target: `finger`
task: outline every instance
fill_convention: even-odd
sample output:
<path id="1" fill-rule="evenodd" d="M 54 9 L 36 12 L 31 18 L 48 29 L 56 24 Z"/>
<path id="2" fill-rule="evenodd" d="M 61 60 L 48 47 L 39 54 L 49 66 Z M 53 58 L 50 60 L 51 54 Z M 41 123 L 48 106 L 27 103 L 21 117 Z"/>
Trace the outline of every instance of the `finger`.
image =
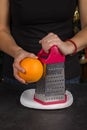
<path id="1" fill-rule="evenodd" d="M 37 59 L 39 57 L 34 54 L 35 53 L 30 53 L 28 56 L 31 58 L 36 58 Z"/>
<path id="2" fill-rule="evenodd" d="M 18 72 L 16 68 L 14 68 L 14 73 L 13 73 L 15 78 L 20 82 L 24 84 L 26 83 L 25 80 L 19 77 Z"/>
<path id="3" fill-rule="evenodd" d="M 21 68 L 20 62 L 16 62 L 18 63 L 14 62 L 13 64 L 13 68 L 18 70 L 19 71 L 23 73 L 25 73 L 25 70 L 22 66 Z"/>
<path id="4" fill-rule="evenodd" d="M 56 34 L 52 34 L 50 35 L 49 35 L 41 40 L 40 39 L 40 44 L 47 43 L 49 43 L 54 40 L 58 40 L 58 36 Z"/>
<path id="5" fill-rule="evenodd" d="M 40 40 L 39 41 L 40 44 L 42 41 L 47 39 L 54 35 L 53 33 L 49 33 L 49 34 L 45 36 L 45 37 Z"/>
<path id="6" fill-rule="evenodd" d="M 20 82 L 24 84 L 28 84 L 33 82 L 31 81 L 29 81 L 27 82 L 18 75 L 18 73 L 17 69 L 14 69 L 14 77 Z"/>

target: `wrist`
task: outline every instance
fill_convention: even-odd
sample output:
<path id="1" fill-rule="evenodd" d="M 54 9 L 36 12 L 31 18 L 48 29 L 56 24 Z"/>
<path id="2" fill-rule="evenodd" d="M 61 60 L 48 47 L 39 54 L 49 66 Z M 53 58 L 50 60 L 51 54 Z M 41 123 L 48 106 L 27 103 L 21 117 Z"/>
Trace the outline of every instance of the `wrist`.
<path id="1" fill-rule="evenodd" d="M 69 45 L 70 47 L 69 51 L 69 55 L 73 55 L 77 53 L 77 47 L 76 43 L 72 40 L 71 39 L 67 39 L 66 41 Z"/>
<path id="2" fill-rule="evenodd" d="M 16 47 L 18 48 L 15 48 L 13 56 L 13 58 L 17 57 L 17 54 L 18 56 L 23 49 L 20 47 Z"/>

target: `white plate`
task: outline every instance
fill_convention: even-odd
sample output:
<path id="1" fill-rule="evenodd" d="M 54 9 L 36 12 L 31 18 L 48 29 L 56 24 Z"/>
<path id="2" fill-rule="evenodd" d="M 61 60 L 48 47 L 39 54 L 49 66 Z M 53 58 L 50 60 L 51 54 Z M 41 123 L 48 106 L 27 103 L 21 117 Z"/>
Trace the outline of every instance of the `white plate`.
<path id="1" fill-rule="evenodd" d="M 43 105 L 35 101 L 34 101 L 33 97 L 34 99 L 35 89 L 28 89 L 30 90 L 26 90 L 21 94 L 20 101 L 23 106 L 36 109 L 41 109 L 46 110 L 44 109 L 48 110 L 55 109 L 60 109 L 65 108 L 71 106 L 73 102 L 73 98 L 72 94 L 68 91 L 66 90 L 67 101 L 64 103 L 57 104 L 47 105 Z"/>

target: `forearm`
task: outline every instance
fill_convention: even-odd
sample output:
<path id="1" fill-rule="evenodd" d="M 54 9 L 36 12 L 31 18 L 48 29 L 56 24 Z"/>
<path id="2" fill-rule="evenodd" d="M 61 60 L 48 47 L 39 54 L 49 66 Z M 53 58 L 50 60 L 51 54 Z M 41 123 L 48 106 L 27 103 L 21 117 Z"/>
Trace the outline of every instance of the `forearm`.
<path id="1" fill-rule="evenodd" d="M 63 53 L 66 55 L 71 55 L 80 51 L 87 47 L 87 26 L 84 27 L 84 28 L 75 35 L 69 40 L 66 40 L 65 43 L 66 43 L 65 46 L 67 46 L 68 49 Z M 75 44 L 72 43 L 73 41 L 74 43 Z M 61 46 L 60 48 L 62 48 Z"/>
<path id="2" fill-rule="evenodd" d="M 71 38 L 76 44 L 77 48 L 77 52 L 85 48 L 86 46 L 87 48 L 87 26 L 85 26 L 82 30 L 78 32 L 75 36 Z"/>
<path id="3" fill-rule="evenodd" d="M 15 57 L 15 56 L 18 50 L 19 51 L 21 49 L 16 43 L 15 41 L 9 32 L 4 31 L 0 31 L 0 50 L 4 52 L 13 57 Z"/>

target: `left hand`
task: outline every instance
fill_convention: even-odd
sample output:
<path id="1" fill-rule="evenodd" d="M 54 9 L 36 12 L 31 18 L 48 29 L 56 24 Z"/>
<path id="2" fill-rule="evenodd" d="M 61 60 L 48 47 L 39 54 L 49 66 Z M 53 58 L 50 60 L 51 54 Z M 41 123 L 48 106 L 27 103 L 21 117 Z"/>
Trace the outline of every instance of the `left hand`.
<path id="1" fill-rule="evenodd" d="M 50 48 L 54 45 L 56 45 L 62 54 L 67 55 L 72 54 L 74 50 L 74 46 L 69 42 L 68 41 L 66 42 L 63 41 L 58 37 L 59 36 L 53 33 L 50 33 L 47 35 L 38 42 L 42 45 L 43 50 L 47 53 L 49 52 Z"/>

